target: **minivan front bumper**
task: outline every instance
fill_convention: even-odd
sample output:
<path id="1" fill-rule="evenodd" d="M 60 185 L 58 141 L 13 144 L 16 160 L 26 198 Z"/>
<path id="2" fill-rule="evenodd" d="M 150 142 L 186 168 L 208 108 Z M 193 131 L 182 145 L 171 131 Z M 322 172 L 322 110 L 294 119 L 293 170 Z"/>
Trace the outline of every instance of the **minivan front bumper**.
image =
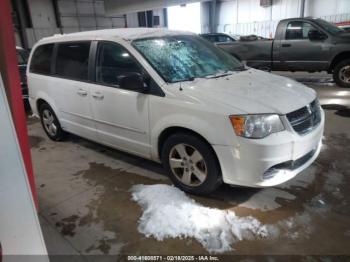
<path id="1" fill-rule="evenodd" d="M 212 145 L 218 157 L 220 164 L 224 183 L 252 187 L 264 187 L 275 186 L 285 182 L 291 179 L 309 166 L 317 157 L 321 149 L 324 126 L 324 113 L 321 109 L 321 122 L 316 128 L 306 135 L 298 135 L 289 124 L 285 131 L 273 134 L 263 139 L 253 139 L 239 138 L 237 146 L 232 146 Z"/>

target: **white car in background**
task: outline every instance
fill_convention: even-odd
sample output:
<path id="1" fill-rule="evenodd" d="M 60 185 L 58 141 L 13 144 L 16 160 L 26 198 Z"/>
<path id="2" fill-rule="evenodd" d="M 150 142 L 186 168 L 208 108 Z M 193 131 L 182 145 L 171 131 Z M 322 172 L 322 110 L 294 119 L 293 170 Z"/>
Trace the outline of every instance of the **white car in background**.
<path id="1" fill-rule="evenodd" d="M 162 163 L 174 184 L 187 192 L 202 194 L 210 193 L 222 183 L 255 187 L 275 186 L 291 179 L 311 164 L 319 154 L 324 125 L 324 114 L 313 90 L 292 80 L 253 69 L 243 67 L 241 63 L 207 41 L 191 33 L 158 29 L 114 29 L 53 36 L 39 41 L 35 46 L 31 54 L 27 71 L 30 101 L 34 114 L 40 117 L 44 130 L 52 140 L 61 140 L 66 131 L 120 150 Z"/>

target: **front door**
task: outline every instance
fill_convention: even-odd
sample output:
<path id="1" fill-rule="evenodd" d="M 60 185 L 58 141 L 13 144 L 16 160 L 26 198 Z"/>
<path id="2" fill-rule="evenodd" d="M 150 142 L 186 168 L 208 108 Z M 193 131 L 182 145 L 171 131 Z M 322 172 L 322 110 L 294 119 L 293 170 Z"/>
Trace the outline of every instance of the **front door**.
<path id="1" fill-rule="evenodd" d="M 281 58 L 277 59 L 281 61 L 281 67 L 286 70 L 297 70 L 307 71 L 324 70 L 327 68 L 329 59 L 330 51 L 330 46 L 326 40 L 315 40 L 311 41 L 308 37 L 309 30 L 318 30 L 311 24 L 307 22 L 299 21 L 292 21 L 288 23 L 286 30 L 285 38 L 277 43 L 280 57 Z"/>
<path id="2" fill-rule="evenodd" d="M 119 84 L 121 79 L 126 75 L 135 72 L 142 73 L 142 69 L 128 51 L 121 45 L 114 42 L 102 41 L 98 43 L 96 57 L 96 67 L 95 84 L 91 86 L 92 106 L 93 114 L 97 129 L 99 140 L 103 143 L 128 152 L 146 157 L 150 157 L 149 119 L 149 95 L 125 89 L 120 88 Z"/>

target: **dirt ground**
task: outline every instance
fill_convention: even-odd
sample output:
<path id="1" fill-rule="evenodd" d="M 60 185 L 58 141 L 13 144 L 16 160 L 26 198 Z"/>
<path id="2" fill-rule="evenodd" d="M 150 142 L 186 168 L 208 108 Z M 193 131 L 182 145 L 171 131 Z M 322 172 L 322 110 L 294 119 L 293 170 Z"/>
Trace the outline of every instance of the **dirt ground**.
<path id="1" fill-rule="evenodd" d="M 138 221 L 142 213 L 141 207 L 131 199 L 131 186 L 138 184 L 171 184 L 160 165 L 152 162 L 111 149 L 72 135 L 62 142 L 53 142 L 47 138 L 38 120 L 28 117 L 28 124 L 32 156 L 39 200 L 39 216 L 49 255 L 67 255 L 64 259 L 74 258 L 74 261 L 96 261 L 96 255 L 103 255 L 103 261 L 120 261 L 127 260 L 127 255 L 210 255 L 196 239 L 168 239 L 158 241 L 152 237 L 147 237 L 138 232 Z M 318 255 L 323 256 L 324 261 L 350 261 L 350 119 L 350 111 L 348 103 L 350 99 L 350 90 L 338 88 L 329 84 L 307 83 L 317 91 L 326 110 L 326 124 L 322 150 L 316 162 L 294 179 L 278 187 L 263 189 L 223 186 L 212 195 L 205 197 L 189 196 L 204 206 L 225 210 L 232 210 L 239 216 L 252 216 L 264 224 L 273 226 L 274 230 L 269 237 L 238 241 L 233 246 L 232 250 L 220 255 L 220 261 L 232 261 L 239 258 L 248 261 L 262 260 L 262 255 L 268 255 L 272 260 L 281 259 L 312 261 L 302 256 Z M 63 256 L 53 256 L 51 261 L 63 261 Z M 297 257 L 282 257 L 273 255 L 294 255 Z"/>

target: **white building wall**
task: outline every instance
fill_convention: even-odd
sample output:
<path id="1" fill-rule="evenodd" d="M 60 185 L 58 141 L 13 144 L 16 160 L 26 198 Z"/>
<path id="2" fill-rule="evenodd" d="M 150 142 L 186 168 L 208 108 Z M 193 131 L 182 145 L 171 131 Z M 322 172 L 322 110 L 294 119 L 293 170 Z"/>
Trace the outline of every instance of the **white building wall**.
<path id="1" fill-rule="evenodd" d="M 272 18 L 271 20 L 279 20 L 287 18 L 298 17 L 300 16 L 300 8 L 301 0 L 282 0 L 276 1 L 277 0 L 273 1 L 272 12 Z M 267 9 L 271 10 L 271 7 L 267 7 Z M 269 17 L 265 20 L 270 20 L 270 17 Z"/>
<path id="2" fill-rule="evenodd" d="M 233 25 L 237 23 L 238 19 L 237 14 L 237 0 L 233 0 L 235 1 L 230 1 L 222 2 L 217 4 L 216 13 L 216 17 L 218 21 L 217 30 L 217 31 L 222 32 L 233 32 Z"/>
<path id="3" fill-rule="evenodd" d="M 270 7 L 260 7 L 260 0 L 226 0 L 217 3 L 217 31 L 244 35 L 251 34 L 255 34 L 267 37 L 273 37 L 278 21 L 282 19 L 300 16 L 300 8 L 301 0 L 273 0 L 273 5 Z M 340 22 L 350 20 L 350 0 L 305 0 L 305 16 L 310 16 L 321 17 L 332 22 Z"/>
<path id="4" fill-rule="evenodd" d="M 168 12 L 168 28 L 174 30 L 183 30 L 192 32 L 197 33 L 202 33 L 202 23 L 205 26 L 207 22 L 201 18 L 202 12 L 205 12 L 205 10 L 201 8 L 201 3 L 195 3 L 187 4 L 184 6 L 172 6 L 167 8 Z"/>
<path id="5" fill-rule="evenodd" d="M 201 27 L 200 32 L 203 33 L 209 33 L 211 29 L 210 20 L 209 15 L 210 17 L 210 2 L 201 2 L 200 5 L 200 25 Z"/>
<path id="6" fill-rule="evenodd" d="M 306 4 L 305 9 L 307 17 L 308 16 L 326 16 L 337 15 L 345 13 L 350 13 L 350 1 L 348 0 L 306 0 Z"/>
<path id="7" fill-rule="evenodd" d="M 266 8 L 260 7 L 260 0 L 238 0 L 238 23 L 248 23 L 254 21 L 264 21 L 270 19 L 270 8 Z"/>

